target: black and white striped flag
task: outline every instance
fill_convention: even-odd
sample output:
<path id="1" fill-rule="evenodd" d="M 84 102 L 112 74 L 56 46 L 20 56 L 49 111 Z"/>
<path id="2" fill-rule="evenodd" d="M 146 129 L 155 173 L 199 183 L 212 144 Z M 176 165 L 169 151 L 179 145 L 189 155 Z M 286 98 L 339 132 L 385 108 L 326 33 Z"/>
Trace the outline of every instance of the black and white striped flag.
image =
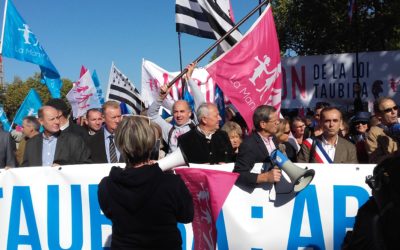
<path id="1" fill-rule="evenodd" d="M 176 32 L 182 32 L 201 37 L 213 39 L 218 39 L 228 32 L 234 25 L 234 24 L 230 17 L 230 0 L 176 0 Z M 223 50 L 226 51 L 243 37 L 237 29 L 220 44 Z"/>
<path id="2" fill-rule="evenodd" d="M 109 78 L 109 84 L 107 94 L 107 100 L 114 100 L 119 102 L 123 102 L 133 111 L 138 115 L 145 107 L 145 105 L 140 94 L 133 84 L 130 81 L 120 70 L 115 67 L 114 63 L 112 63 Z"/>

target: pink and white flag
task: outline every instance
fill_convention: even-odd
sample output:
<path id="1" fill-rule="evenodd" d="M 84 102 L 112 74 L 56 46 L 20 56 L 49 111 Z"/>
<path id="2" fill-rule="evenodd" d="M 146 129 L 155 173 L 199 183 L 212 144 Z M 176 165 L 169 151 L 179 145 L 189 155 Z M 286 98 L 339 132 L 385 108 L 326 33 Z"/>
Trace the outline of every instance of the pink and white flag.
<path id="1" fill-rule="evenodd" d="M 177 168 L 175 169 L 176 174 L 180 175 L 192 195 L 194 204 L 194 219 L 192 223 L 194 238 L 194 250 L 212 249 L 216 249 L 217 232 L 216 231 L 216 221 L 224 203 L 228 195 L 239 175 L 238 173 L 196 168 Z"/>
<path id="2" fill-rule="evenodd" d="M 169 72 L 157 65 L 147 60 L 143 60 L 142 67 L 142 71 L 141 94 L 146 103 L 146 106 L 151 105 L 152 102 L 158 97 L 159 93 L 160 86 L 164 85 L 168 83 L 176 76 L 181 72 Z M 205 98 L 208 102 L 214 102 L 214 98 L 215 86 L 214 82 L 211 78 L 207 71 L 203 68 L 196 68 L 193 73 L 192 77 L 198 84 L 202 93 L 204 94 Z M 167 109 L 171 109 L 172 105 L 174 101 L 179 100 L 182 90 L 182 84 L 179 79 L 172 87 L 169 94 L 163 104 Z"/>
<path id="3" fill-rule="evenodd" d="M 85 115 L 88 109 L 95 108 L 101 108 L 101 105 L 97 95 L 97 91 L 92 79 L 90 72 L 87 70 L 81 77 L 78 81 L 73 83 L 73 86 L 66 96 L 68 100 L 71 105 L 74 117 L 77 118 L 81 116 Z"/>
<path id="4" fill-rule="evenodd" d="M 246 34 L 241 41 L 236 44 L 233 48 L 222 55 L 206 67 L 208 72 L 232 103 L 236 107 L 247 123 L 250 130 L 253 126 L 252 117 L 254 110 L 261 105 L 270 105 L 276 107 L 280 113 L 281 99 L 281 90 L 282 74 L 279 45 L 272 13 L 271 6 L 268 5 L 264 12 Z"/>

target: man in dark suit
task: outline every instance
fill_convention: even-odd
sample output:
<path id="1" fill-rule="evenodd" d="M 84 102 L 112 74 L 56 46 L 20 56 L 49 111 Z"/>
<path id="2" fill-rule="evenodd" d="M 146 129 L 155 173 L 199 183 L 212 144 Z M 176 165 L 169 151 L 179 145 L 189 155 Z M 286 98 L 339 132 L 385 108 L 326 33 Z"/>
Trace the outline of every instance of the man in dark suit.
<path id="1" fill-rule="evenodd" d="M 16 166 L 16 162 L 15 155 L 13 151 L 12 142 L 13 144 L 12 139 L 10 135 L 10 133 L 6 132 L 1 128 L 0 129 L 0 169 L 3 168 L 15 167 Z"/>
<path id="2" fill-rule="evenodd" d="M 327 107 L 321 110 L 320 121 L 322 129 L 322 135 L 316 137 L 314 144 L 312 137 L 304 141 L 298 154 L 298 162 L 308 163 L 306 162 L 327 163 L 358 163 L 356 149 L 352 143 L 338 135 L 342 121 L 342 115 L 340 110 L 335 107 Z"/>
<path id="3" fill-rule="evenodd" d="M 51 166 L 75 164 L 91 163 L 90 158 L 90 152 L 81 137 L 71 133 L 60 131 L 60 112 L 51 106 L 43 106 L 38 113 L 39 121 L 45 131 L 33 137 L 27 142 L 24 155 L 22 166 L 26 167 L 29 166 Z"/>
<path id="4" fill-rule="evenodd" d="M 54 98 L 49 100 L 46 104 L 47 105 L 52 107 L 56 109 L 61 112 L 60 121 L 60 129 L 61 131 L 71 133 L 79 136 L 83 139 L 85 143 L 88 141 L 89 136 L 86 130 L 81 126 L 75 123 L 70 120 L 70 109 L 67 105 L 64 100 L 58 98 Z"/>
<path id="5" fill-rule="evenodd" d="M 109 163 L 124 162 L 118 150 L 115 146 L 114 141 L 114 134 L 115 130 L 120 122 L 122 117 L 119 103 L 115 101 L 108 101 L 103 105 L 102 112 L 103 110 L 104 125 L 102 129 L 97 133 L 89 138 L 88 143 L 89 148 L 91 152 L 91 158 L 94 163 Z"/>
<path id="6" fill-rule="evenodd" d="M 281 177 L 281 172 L 278 168 L 273 168 L 269 157 L 273 150 L 277 148 L 276 138 L 273 136 L 278 132 L 279 119 L 279 115 L 277 111 L 273 106 L 262 105 L 257 107 L 253 115 L 253 123 L 255 130 L 249 137 L 245 138 L 243 142 L 240 146 L 235 166 L 233 171 L 240 174 L 237 183 L 250 188 L 255 188 L 257 184 L 279 182 Z M 259 163 L 261 162 L 265 163 L 264 171 L 260 174 L 252 173 L 250 172 L 254 166 L 255 163 Z"/>

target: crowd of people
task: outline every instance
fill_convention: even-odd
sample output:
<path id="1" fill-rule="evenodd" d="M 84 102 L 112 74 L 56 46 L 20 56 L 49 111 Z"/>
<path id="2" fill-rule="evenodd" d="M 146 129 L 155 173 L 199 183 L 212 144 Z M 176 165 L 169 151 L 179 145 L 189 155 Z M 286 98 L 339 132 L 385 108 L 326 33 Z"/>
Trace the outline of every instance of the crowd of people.
<path id="1" fill-rule="evenodd" d="M 159 110 L 168 92 L 168 88 L 163 86 L 157 99 L 140 115 L 122 115 L 119 103 L 114 101 L 106 101 L 101 109 L 89 109 L 79 125 L 70 119 L 70 107 L 61 99 L 52 99 L 39 109 L 38 117 L 28 116 L 23 119 L 22 136 L 13 135 L 0 130 L 0 168 L 39 166 L 54 166 L 74 164 L 126 162 L 126 170 L 115 167 L 111 170 L 110 175 L 102 180 L 99 187 L 99 201 L 105 215 L 112 220 L 117 229 L 113 230 L 113 246 L 122 246 L 126 244 L 153 244 L 152 240 L 134 228 L 156 207 L 154 214 L 160 214 L 157 223 L 164 223 L 165 229 L 169 234 L 162 238 L 164 243 L 170 235 L 170 244 L 174 247 L 180 244 L 176 222 L 190 222 L 193 218 L 193 206 L 190 195 L 182 181 L 177 177 L 164 175 L 158 167 L 155 161 L 179 149 L 189 163 L 212 164 L 234 162 L 234 172 L 240 173 L 237 183 L 254 189 L 258 184 L 279 182 L 282 176 L 281 170 L 273 165 L 270 158 L 271 153 L 277 149 L 285 153 L 292 162 L 321 163 L 380 163 L 388 159 L 399 155 L 400 126 L 398 116 L 398 106 L 392 98 L 384 97 L 376 101 L 373 114 L 363 111 L 351 115 L 345 114 L 338 108 L 326 103 L 318 103 L 313 111 L 305 116 L 281 117 L 279 112 L 272 106 L 262 105 L 256 108 L 253 115 L 253 131 L 248 131 L 240 115 L 231 106 L 226 109 L 226 117 L 221 117 L 215 103 L 206 103 L 197 85 L 191 78 L 195 65 L 189 65 L 186 79 L 194 97 L 195 113 L 187 101 L 181 100 L 175 102 L 172 108 L 173 122 L 168 122 L 159 115 Z M 259 162 L 263 162 L 262 173 L 252 173 L 252 167 Z M 149 199 L 151 192 L 167 200 Z M 133 198 L 132 204 L 124 204 L 124 200 Z M 122 183 L 124 189 L 116 188 Z M 136 184 L 134 178 L 141 178 Z M 173 195 L 165 197 L 165 192 Z M 225 124 L 220 128 L 223 119 Z M 161 179 L 164 184 L 158 185 Z"/>

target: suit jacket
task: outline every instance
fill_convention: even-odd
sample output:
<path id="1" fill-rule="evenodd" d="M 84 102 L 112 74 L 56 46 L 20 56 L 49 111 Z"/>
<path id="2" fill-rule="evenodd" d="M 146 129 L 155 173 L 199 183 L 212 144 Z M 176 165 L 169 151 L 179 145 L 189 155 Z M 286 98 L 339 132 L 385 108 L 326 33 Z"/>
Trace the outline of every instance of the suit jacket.
<path id="1" fill-rule="evenodd" d="M 251 188 L 255 188 L 257 184 L 256 182 L 257 180 L 258 174 L 250 173 L 255 163 L 263 162 L 267 164 L 267 170 L 272 166 L 270 158 L 269 153 L 262 138 L 257 132 L 253 132 L 251 135 L 244 139 L 243 143 L 241 143 L 233 172 L 236 172 L 240 174 L 237 183 L 244 185 Z M 276 148 L 278 148 L 276 138 L 273 138 L 274 143 Z"/>
<path id="2" fill-rule="evenodd" d="M 87 143 L 89 138 L 89 135 L 86 129 L 81 126 L 78 125 L 70 121 L 69 126 L 64 130 L 62 131 L 65 132 L 72 133 L 81 137 L 85 143 Z"/>
<path id="3" fill-rule="evenodd" d="M 69 133 L 65 132 L 61 132 L 58 137 L 57 140 L 54 158 L 53 162 L 62 165 L 83 164 L 88 163 L 92 163 L 90 159 L 90 152 L 84 142 L 82 138 L 74 134 Z M 43 135 L 44 134 L 40 133 L 27 141 L 22 166 L 26 167 L 31 166 L 42 166 L 42 157 L 43 139 Z"/>
<path id="4" fill-rule="evenodd" d="M 6 132 L 0 129 L 0 168 L 4 168 L 5 166 L 14 167 L 16 166 L 16 161 L 15 156 L 12 145 L 12 139 L 9 133 Z"/>
<path id="5" fill-rule="evenodd" d="M 357 156 L 356 147 L 352 143 L 345 139 L 339 136 L 335 151 L 335 155 L 333 161 L 333 163 L 358 163 Z M 304 163 L 308 163 L 310 158 L 310 151 L 308 147 L 303 143 L 297 157 L 298 162 Z M 321 141 L 322 139 L 322 135 L 317 137 L 317 140 Z M 315 163 L 314 159 L 310 162 Z"/>
<path id="6" fill-rule="evenodd" d="M 381 128 L 377 126 L 372 126 L 369 131 L 366 140 L 366 147 L 369 158 L 369 163 L 379 163 L 385 159 L 394 155 L 398 150 L 398 145 L 396 141 L 391 137 Z"/>
<path id="7" fill-rule="evenodd" d="M 88 142 L 87 144 L 90 150 L 91 158 L 94 164 L 95 163 L 108 163 L 108 161 L 105 146 L 106 148 L 105 141 L 104 132 L 104 128 L 101 129 L 101 130 L 94 135 L 89 137 Z M 120 156 L 119 162 L 124 162 L 124 160 L 122 154 Z"/>

